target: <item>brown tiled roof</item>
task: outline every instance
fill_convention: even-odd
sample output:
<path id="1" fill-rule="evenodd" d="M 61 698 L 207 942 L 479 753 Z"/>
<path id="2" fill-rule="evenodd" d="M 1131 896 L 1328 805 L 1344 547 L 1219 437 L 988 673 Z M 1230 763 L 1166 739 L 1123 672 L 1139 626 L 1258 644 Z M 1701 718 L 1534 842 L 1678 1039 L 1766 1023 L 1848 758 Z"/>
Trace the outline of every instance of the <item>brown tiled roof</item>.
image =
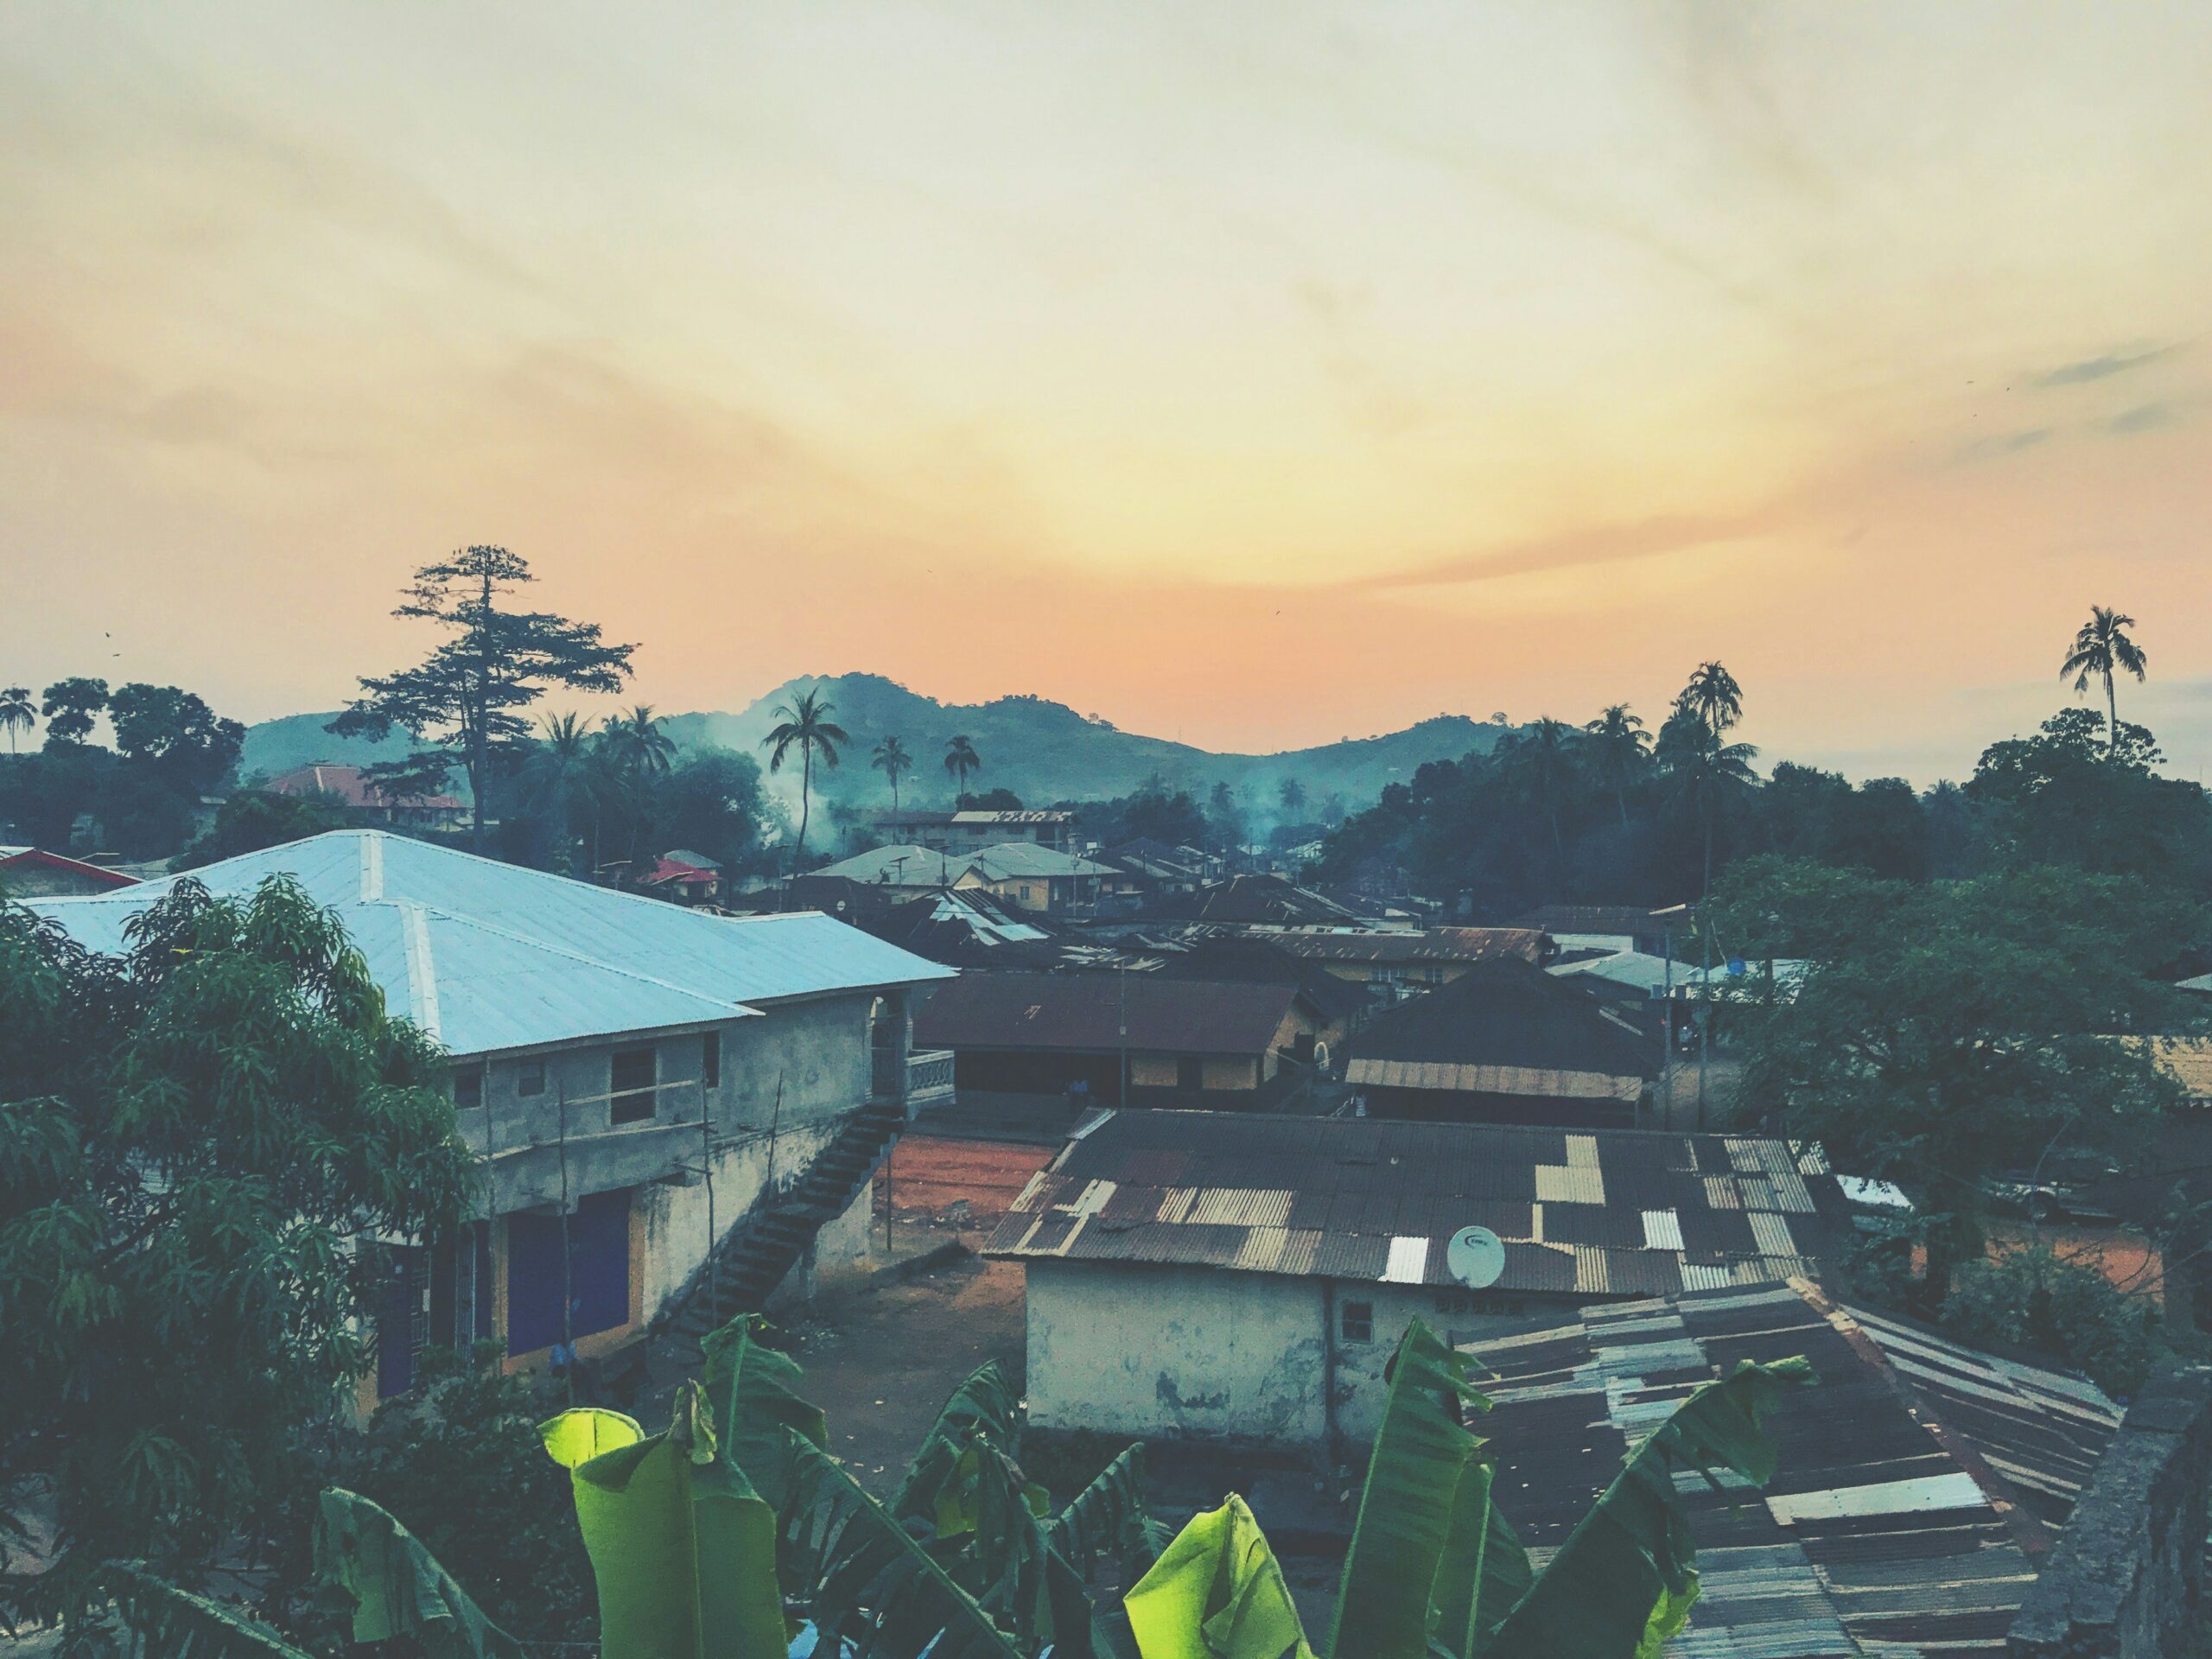
<path id="1" fill-rule="evenodd" d="M 1977 1350 L 1896 1316 L 1834 1303 L 1802 1283 L 1685 1294 L 1666 1300 L 1588 1306 L 1559 1328 L 1472 1344 L 1478 1378 L 1492 1403 L 1480 1430 L 1499 1462 L 1501 1509 L 1532 1551 L 1559 1546 L 1632 1445 L 1696 1386 L 1729 1373 L 1741 1359 L 1808 1358 L 1818 1384 L 1789 1393 L 1766 1421 L 1779 1448 L 1778 1471 L 1762 1493 L 1710 1491 L 1702 1481 L 1677 1480 L 1697 1542 L 1702 1590 L 1688 1630 L 1669 1651 L 1694 1656 L 1998 1655 L 2041 1554 L 2058 1531 L 2119 1420 L 2120 1409 L 2084 1378 Z"/>
<path id="2" fill-rule="evenodd" d="M 1295 984 L 1163 980 L 1151 975 L 996 973 L 968 973 L 937 988 L 914 1014 L 913 1039 L 918 1047 L 1035 1049 L 1096 1052 L 1126 1047 L 1138 1051 L 1239 1056 L 1265 1053 L 1302 993 Z"/>
<path id="3" fill-rule="evenodd" d="M 1199 1263 L 1240 1270 L 1451 1286 L 1445 1255 L 1450 1236 L 1468 1224 L 1489 1227 L 1506 1245 L 1502 1289 L 1618 1297 L 1779 1280 L 1810 1271 L 1814 1259 L 1830 1252 L 1848 1209 L 1819 1147 L 1777 1140 L 1620 1131 L 1580 1133 L 1511 1126 L 1140 1110 L 1111 1111 L 1077 1135 L 1025 1192 L 992 1237 L 989 1252 L 1005 1257 Z"/>

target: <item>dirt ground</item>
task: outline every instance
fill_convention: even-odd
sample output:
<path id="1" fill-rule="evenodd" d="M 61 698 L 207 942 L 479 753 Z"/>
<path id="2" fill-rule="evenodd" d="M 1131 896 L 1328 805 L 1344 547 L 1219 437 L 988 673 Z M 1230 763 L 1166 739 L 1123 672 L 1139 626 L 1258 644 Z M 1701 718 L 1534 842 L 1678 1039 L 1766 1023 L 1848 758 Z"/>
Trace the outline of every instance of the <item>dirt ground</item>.
<path id="1" fill-rule="evenodd" d="M 877 1177 L 877 1206 L 880 1214 L 887 1177 L 899 1213 L 941 1217 L 964 1201 L 968 1215 L 987 1226 L 1003 1216 L 1033 1176 L 1056 1155 L 1058 1147 L 913 1135 L 899 1141 Z"/>
<path id="2" fill-rule="evenodd" d="M 830 1447 L 878 1497 L 888 1497 L 951 1389 L 986 1360 L 997 1359 L 1019 1389 L 1022 1381 L 1025 1351 L 1023 1276 L 1020 1265 L 969 1258 L 905 1282 L 825 1298 L 791 1328 L 791 1351 L 805 1370 L 804 1395 L 825 1409 Z M 981 1244 L 982 1235 L 969 1233 L 963 1240 L 972 1247 Z"/>

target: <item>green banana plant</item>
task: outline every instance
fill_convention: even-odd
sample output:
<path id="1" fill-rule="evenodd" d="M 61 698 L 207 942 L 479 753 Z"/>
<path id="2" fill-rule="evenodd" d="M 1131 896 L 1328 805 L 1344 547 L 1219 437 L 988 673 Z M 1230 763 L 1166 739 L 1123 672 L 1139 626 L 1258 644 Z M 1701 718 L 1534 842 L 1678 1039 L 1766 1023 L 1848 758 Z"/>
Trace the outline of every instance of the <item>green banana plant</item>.
<path id="1" fill-rule="evenodd" d="M 429 1659 L 524 1659 L 523 1645 L 491 1621 L 419 1540 L 378 1504 L 352 1491 L 334 1488 L 321 1493 L 314 1541 L 318 1577 L 353 1602 L 352 1636 L 355 1642 L 373 1643 L 400 1637 L 411 1638 Z"/>
<path id="2" fill-rule="evenodd" d="M 1495 1466 L 1461 1417 L 1489 1405 L 1470 1379 L 1468 1363 L 1416 1319 L 1400 1346 L 1367 1474 L 1323 1659 L 1651 1659 L 1685 1622 L 1698 1590 L 1694 1548 L 1672 1479 L 1674 1470 L 1726 1471 L 1756 1486 L 1772 1476 L 1777 1454 L 1761 1420 L 1784 1389 L 1814 1381 L 1806 1361 L 1744 1362 L 1729 1379 L 1700 1387 L 1626 1459 L 1624 1469 L 1541 1573 L 1532 1573 L 1526 1553 L 1492 1501 Z M 1232 1497 L 1221 1509 L 1198 1516 L 1127 1596 L 1127 1611 L 1143 1659 L 1316 1659 L 1271 1550 L 1243 1500 Z"/>

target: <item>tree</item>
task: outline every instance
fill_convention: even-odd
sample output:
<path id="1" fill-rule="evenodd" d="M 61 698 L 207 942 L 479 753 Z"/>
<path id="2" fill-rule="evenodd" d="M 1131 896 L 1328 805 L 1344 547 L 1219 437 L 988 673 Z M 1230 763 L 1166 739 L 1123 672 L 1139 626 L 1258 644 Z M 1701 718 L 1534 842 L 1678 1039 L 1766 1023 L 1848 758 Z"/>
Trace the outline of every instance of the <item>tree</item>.
<path id="1" fill-rule="evenodd" d="M 48 721 L 48 746 L 84 744 L 92 732 L 99 715 L 108 706 L 109 689 L 105 680 L 81 677 L 67 678 L 48 686 L 43 694 L 41 711 Z"/>
<path id="2" fill-rule="evenodd" d="M 639 704 L 625 715 L 608 717 L 604 728 L 604 739 L 617 762 L 638 779 L 665 774 L 670 771 L 676 752 L 675 743 L 661 728 L 661 723 L 651 705 Z"/>
<path id="3" fill-rule="evenodd" d="M 278 846 L 348 826 L 351 821 L 343 804 L 333 796 L 315 794 L 296 796 L 256 791 L 239 791 L 225 800 L 210 828 L 171 861 L 170 869 L 180 872 L 273 846 Z"/>
<path id="4" fill-rule="evenodd" d="M 964 734 L 957 734 L 948 741 L 943 763 L 946 772 L 954 779 L 956 788 L 956 802 L 965 794 L 968 779 L 982 768 L 982 763 L 969 738 Z"/>
<path id="5" fill-rule="evenodd" d="M 1961 881 L 1914 885 L 1763 856 L 1737 865 L 1713 899 L 1711 921 L 1740 956 L 1797 956 L 1807 963 L 1792 995 L 1738 1009 L 1746 1097 L 1764 1107 L 1779 1132 L 1821 1141 L 1840 1166 L 1898 1183 L 1924 1216 L 1946 1218 L 1927 1243 L 1929 1302 L 1940 1305 L 1953 1263 L 1977 1254 L 1993 1176 L 2056 1159 L 2127 1159 L 2147 1146 L 2146 1123 L 2178 1099 L 2177 1086 L 2134 1033 L 2176 1029 L 2189 1020 L 2184 996 L 2152 976 L 2201 933 L 2202 915 L 2141 880 L 2031 866 Z"/>
<path id="6" fill-rule="evenodd" d="M 889 734 L 881 740 L 873 751 L 872 767 L 884 773 L 893 794 L 894 812 L 899 808 L 899 781 L 901 775 L 911 769 L 914 763 L 901 738 Z"/>
<path id="7" fill-rule="evenodd" d="M 769 751 L 769 771 L 778 772 L 792 749 L 798 751 L 802 769 L 802 815 L 797 845 L 799 855 L 804 855 L 810 804 L 810 779 L 815 759 L 818 754 L 825 768 L 835 769 L 840 763 L 839 746 L 849 741 L 847 732 L 828 718 L 836 709 L 818 686 L 798 697 L 794 703 L 779 704 L 773 711 L 780 721 L 761 741 Z"/>
<path id="8" fill-rule="evenodd" d="M 118 752 L 133 762 L 160 766 L 175 777 L 181 787 L 195 794 L 215 785 L 238 760 L 246 729 L 239 721 L 218 717 L 202 699 L 177 687 L 132 683 L 118 687 L 108 702 Z"/>
<path id="9" fill-rule="evenodd" d="M 2062 680 L 2072 676 L 2076 694 L 2085 692 L 2093 677 L 2101 678 L 2107 698 L 2107 742 L 2116 753 L 2120 730 L 2116 710 L 2115 676 L 2120 671 L 2130 672 L 2140 682 L 2146 678 L 2147 657 L 2125 631 L 2136 625 L 2133 618 L 2102 606 L 2093 606 L 2090 619 L 2080 627 L 2058 672 Z"/>
<path id="10" fill-rule="evenodd" d="M 423 1238 L 452 1225 L 471 1199 L 475 1160 L 456 1135 L 441 1051 L 412 1025 L 386 1017 L 383 996 L 335 918 L 277 877 L 245 899 L 217 899 L 188 879 L 133 919 L 124 957 L 92 957 L 21 907 L 0 906 L 0 1299 L 9 1337 L 0 1346 L 0 1526 L 19 1520 L 29 1493 L 42 1488 L 55 1536 L 42 1570 L 0 1580 L 0 1612 L 68 1618 L 82 1608 L 101 1562 L 138 1560 L 188 1581 L 263 1528 L 297 1475 L 302 1430 L 327 1418 L 338 1392 L 363 1372 L 385 1271 L 375 1238 Z"/>
<path id="11" fill-rule="evenodd" d="M 1694 714 L 1717 738 L 1738 722 L 1742 711 L 1741 686 L 1719 661 L 1707 661 L 1694 671 L 1677 702 Z"/>
<path id="12" fill-rule="evenodd" d="M 1577 772 L 1580 759 L 1576 747 L 1582 734 L 1567 723 L 1545 715 L 1505 739 L 1497 753 L 1501 772 L 1521 791 L 1532 798 L 1546 816 L 1555 857 L 1564 852 L 1559 817 L 1560 799 Z"/>
<path id="13" fill-rule="evenodd" d="M 8 731 L 11 755 L 17 752 L 17 734 L 30 730 L 35 721 L 37 711 L 28 687 L 12 686 L 0 690 L 0 726 Z"/>
<path id="14" fill-rule="evenodd" d="M 660 784 L 654 822 L 663 844 L 700 849 L 731 871 L 757 849 L 763 804 L 760 770 L 753 757 L 715 747 L 700 749 L 677 766 Z"/>
<path id="15" fill-rule="evenodd" d="M 593 860 L 596 864 L 597 802 L 589 791 L 588 779 L 594 744 L 594 736 L 579 715 L 566 713 L 544 718 L 540 740 L 531 746 L 519 769 L 523 803 L 541 835 L 532 857 L 550 857 L 554 868 L 573 874 L 578 839 L 576 820 L 579 805 L 590 801 L 594 810 Z"/>
<path id="16" fill-rule="evenodd" d="M 497 546 L 474 545 L 419 569 L 397 617 L 429 621 L 448 635 L 419 665 L 360 681 L 363 692 L 327 728 L 339 734 L 382 737 L 398 726 L 421 746 L 407 762 L 370 769 L 387 777 L 404 772 L 411 782 L 460 766 L 471 785 L 473 842 L 479 851 L 486 847 L 485 801 L 495 779 L 530 731 L 523 714 L 554 686 L 596 694 L 618 691 L 630 673 L 633 646 L 605 644 L 597 625 L 575 622 L 557 615 L 506 608 L 507 597 L 533 579 L 527 560 Z"/>
<path id="17" fill-rule="evenodd" d="M 1748 744 L 1725 744 L 1709 718 L 1693 703 L 1687 691 L 1660 732 L 1654 754 L 1666 777 L 1671 798 L 1694 812 L 1700 827 L 1703 849 L 1700 896 L 1711 891 L 1714 838 L 1719 817 L 1726 801 L 1752 788 L 1757 780 L 1751 766 L 1758 750 Z"/>
<path id="18" fill-rule="evenodd" d="M 1294 820 L 1306 804 L 1306 791 L 1302 783 L 1295 777 L 1285 775 L 1279 782 L 1276 793 L 1284 817 Z"/>
<path id="19" fill-rule="evenodd" d="M 1584 727 L 1592 764 L 1599 778 L 1614 794 L 1623 830 L 1629 828 L 1626 797 L 1628 787 L 1640 777 L 1649 763 L 1651 739 L 1642 721 L 1624 702 L 1610 705 Z"/>
<path id="20" fill-rule="evenodd" d="M 2013 863 L 2062 864 L 2088 871 L 2140 876 L 2200 895 L 2212 893 L 2212 804 L 2194 780 L 2165 779 L 2152 769 L 2163 759 L 2149 730 L 2124 721 L 2116 735 L 2107 732 L 2105 715 L 2088 709 L 2069 708 L 2045 721 L 2036 736 L 2004 740 L 1985 750 L 1962 793 L 1980 811 L 1994 857 Z"/>

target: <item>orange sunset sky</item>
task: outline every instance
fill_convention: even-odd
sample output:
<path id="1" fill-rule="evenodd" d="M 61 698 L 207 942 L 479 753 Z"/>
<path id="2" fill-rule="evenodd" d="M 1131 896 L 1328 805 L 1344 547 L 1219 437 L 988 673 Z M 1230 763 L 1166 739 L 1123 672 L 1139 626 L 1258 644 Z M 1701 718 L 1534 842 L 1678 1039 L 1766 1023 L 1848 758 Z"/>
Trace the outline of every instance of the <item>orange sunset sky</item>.
<path id="1" fill-rule="evenodd" d="M 789 675 L 868 668 L 950 701 L 1032 690 L 1137 728 L 1219 747 L 1300 747 L 1448 711 L 1580 719 L 1621 698 L 1656 719 L 1695 660 L 1719 656 L 1747 688 L 1746 735 L 1776 754 L 1932 781 L 2060 704 L 2056 659 L 2093 601 L 2133 612 L 2154 678 L 2121 695 L 2189 774 L 2212 764 L 2212 6 L 2170 4 L 1172 4 L 81 5 L 10 0 L 0 29 L 0 680 L 38 685 L 69 672 L 181 682 L 243 719 L 331 706 L 417 643 L 387 612 L 409 568 L 465 541 L 502 541 L 537 562 L 543 601 L 639 642 L 637 695 L 668 710 L 738 707 Z"/>

